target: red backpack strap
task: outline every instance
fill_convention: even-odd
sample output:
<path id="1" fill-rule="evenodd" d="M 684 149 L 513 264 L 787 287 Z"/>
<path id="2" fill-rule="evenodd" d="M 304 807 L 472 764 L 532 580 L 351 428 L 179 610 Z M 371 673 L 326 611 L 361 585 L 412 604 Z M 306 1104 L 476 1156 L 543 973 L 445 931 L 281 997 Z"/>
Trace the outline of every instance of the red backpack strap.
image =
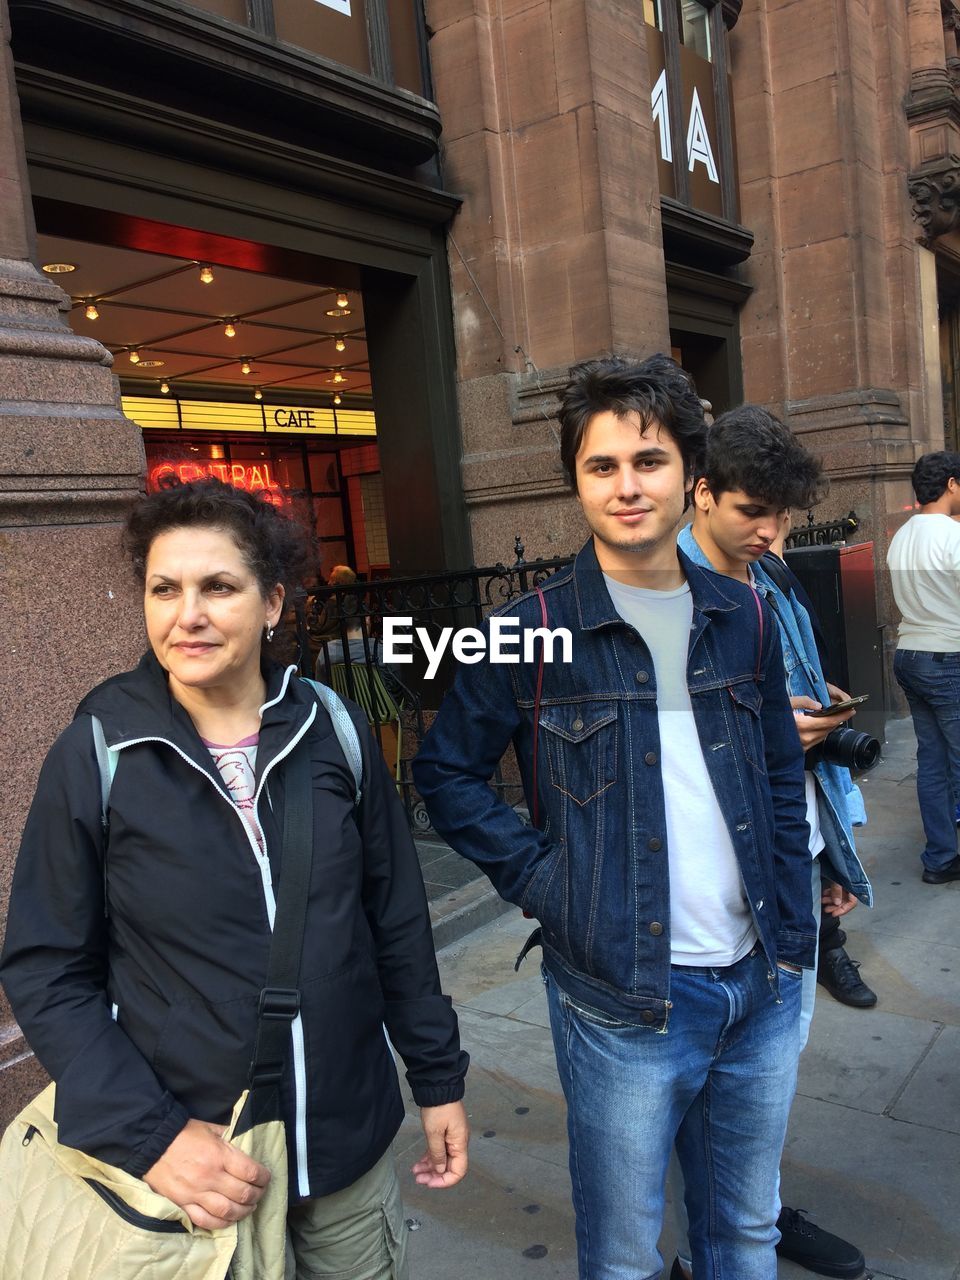
<path id="1" fill-rule="evenodd" d="M 755 672 L 755 681 L 759 681 L 761 672 L 764 637 L 764 619 L 762 605 L 759 593 L 755 587 L 751 586 L 752 591 L 757 611 L 759 632 L 759 638 L 756 671 Z"/>
<path id="2" fill-rule="evenodd" d="M 532 777 L 532 822 L 535 827 L 539 825 L 538 743 L 539 737 L 539 720 L 544 668 L 544 655 L 546 639 L 542 637 L 537 674 L 533 718 Z M 536 590 L 540 605 L 542 626 L 546 630 L 548 619 L 546 601 L 542 589 L 538 586 Z"/>

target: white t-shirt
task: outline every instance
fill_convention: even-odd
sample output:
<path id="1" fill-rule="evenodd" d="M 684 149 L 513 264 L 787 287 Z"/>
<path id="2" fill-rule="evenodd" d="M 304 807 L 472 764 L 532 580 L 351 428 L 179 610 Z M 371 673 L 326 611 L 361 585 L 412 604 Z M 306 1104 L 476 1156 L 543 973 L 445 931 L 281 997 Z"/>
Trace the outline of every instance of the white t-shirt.
<path id="1" fill-rule="evenodd" d="M 804 772 L 805 788 L 806 817 L 810 832 L 808 846 L 812 858 L 816 858 L 825 847 L 826 843 L 821 830 L 818 807 L 817 786 L 815 774 L 808 770 Z"/>
<path id="2" fill-rule="evenodd" d="M 736 962 L 750 950 L 757 938 L 732 842 L 707 770 L 687 686 L 687 659 L 692 618 L 692 598 L 687 584 L 671 592 L 628 587 L 605 576 L 605 581 L 618 614 L 641 634 L 651 652 L 657 683 L 657 709 L 660 740 L 660 767 L 666 814 L 665 850 L 643 856 L 669 859 L 671 963 L 689 966 L 725 966 Z"/>
<path id="3" fill-rule="evenodd" d="M 202 739 L 219 771 L 227 789 L 244 822 L 253 836 L 262 855 L 264 851 L 263 833 L 257 820 L 254 803 L 256 791 L 256 759 L 259 735 L 252 735 L 231 746 L 216 744 Z"/>
<path id="4" fill-rule="evenodd" d="M 891 541 L 887 556 L 894 596 L 902 617 L 898 637 L 898 648 L 930 652 L 960 652 L 960 524 L 949 516 L 937 513 L 917 513 L 898 530 Z"/>

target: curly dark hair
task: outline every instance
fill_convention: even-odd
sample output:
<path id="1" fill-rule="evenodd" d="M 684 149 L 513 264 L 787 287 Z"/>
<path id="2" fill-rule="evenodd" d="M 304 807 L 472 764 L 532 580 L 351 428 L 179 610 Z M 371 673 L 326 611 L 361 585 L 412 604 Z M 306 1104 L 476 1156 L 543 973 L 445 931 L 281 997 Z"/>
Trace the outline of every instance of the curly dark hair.
<path id="1" fill-rule="evenodd" d="M 697 469 L 705 442 L 707 429 L 702 405 L 692 380 L 673 359 L 661 352 L 639 361 L 613 357 L 587 361 L 574 366 L 569 370 L 569 380 L 560 395 L 559 419 L 561 430 L 560 448 L 561 460 L 570 487 L 576 494 L 576 458 L 591 418 L 608 410 L 620 418 L 631 412 L 638 413 L 644 428 L 655 421 L 668 432 L 680 450 L 687 476 L 692 476 Z"/>
<path id="2" fill-rule="evenodd" d="M 201 527 L 223 529 L 232 536 L 265 597 L 280 583 L 287 591 L 299 585 L 308 562 L 309 549 L 306 537 L 297 523 L 285 516 L 269 501 L 214 478 L 209 478 L 174 486 L 149 495 L 138 503 L 129 514 L 125 527 L 123 542 L 139 580 L 144 581 L 147 556 L 155 537 L 176 528 Z"/>
<path id="3" fill-rule="evenodd" d="M 775 416 L 759 406 L 747 404 L 720 415 L 709 429 L 703 471 L 707 486 L 715 498 L 728 491 L 741 491 L 764 504 L 781 508 L 807 508 L 815 506 L 826 496 L 830 483 L 823 474 L 822 462 L 799 443 L 788 428 Z"/>
<path id="4" fill-rule="evenodd" d="M 943 495 L 951 478 L 960 482 L 960 454 L 950 451 L 938 451 L 922 455 L 916 463 L 911 478 L 914 491 L 919 505 L 925 505 L 935 502 Z"/>

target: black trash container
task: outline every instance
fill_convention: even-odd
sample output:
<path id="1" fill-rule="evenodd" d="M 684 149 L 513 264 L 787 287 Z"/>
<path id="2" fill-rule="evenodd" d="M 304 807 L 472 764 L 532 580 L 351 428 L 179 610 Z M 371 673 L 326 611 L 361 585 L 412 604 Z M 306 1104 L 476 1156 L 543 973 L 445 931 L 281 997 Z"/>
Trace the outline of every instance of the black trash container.
<path id="1" fill-rule="evenodd" d="M 827 646 L 827 679 L 854 695 L 870 694 L 869 701 L 858 708 L 850 727 L 870 734 L 883 742 L 885 724 L 883 662 L 881 636 L 878 626 L 873 542 L 850 545 L 838 545 L 794 548 L 786 551 L 786 562 L 801 582 L 816 610 Z"/>

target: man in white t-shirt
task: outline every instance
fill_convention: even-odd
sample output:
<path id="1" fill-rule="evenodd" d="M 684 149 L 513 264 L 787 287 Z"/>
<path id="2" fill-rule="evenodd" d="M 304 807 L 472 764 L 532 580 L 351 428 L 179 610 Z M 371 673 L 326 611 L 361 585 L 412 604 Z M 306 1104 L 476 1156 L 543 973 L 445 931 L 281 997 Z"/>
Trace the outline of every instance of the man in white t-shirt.
<path id="1" fill-rule="evenodd" d="M 941 884 L 960 879 L 955 819 L 956 805 L 960 797 L 960 526 L 953 517 L 960 516 L 960 453 L 941 451 L 923 455 L 916 464 L 911 479 L 920 510 L 899 529 L 890 543 L 887 559 L 895 599 L 902 616 L 893 671 L 910 705 L 917 741 L 917 793 L 926 840 L 922 856 L 923 882 Z"/>
<path id="2" fill-rule="evenodd" d="M 862 798 L 847 769 L 822 757 L 822 742 L 854 714 L 850 710 L 820 717 L 807 715 L 849 696 L 825 681 L 811 617 L 794 589 L 787 565 L 766 554 L 775 546 L 785 513 L 792 507 L 803 509 L 819 503 L 826 487 L 821 464 L 778 419 L 760 406 L 747 404 L 721 415 L 710 429 L 702 472 L 694 488 L 694 521 L 680 532 L 678 546 L 696 562 L 711 566 L 716 572 L 750 584 L 763 595 L 776 617 L 783 652 L 785 677 L 796 717 L 797 733 L 807 755 L 804 785 L 815 901 L 836 921 L 861 900 L 872 903 L 870 886 L 856 852 L 852 827 L 865 819 Z M 802 1211 L 784 1206 L 777 1221 L 781 1236 L 777 1253 L 818 1275 L 852 1278 L 862 1276 L 866 1260 L 857 1246 L 815 1224 Z M 847 1002 L 870 1008 L 877 998 L 859 979 L 856 964 L 843 952 Z M 805 1043 L 814 1007 L 816 988 L 815 972 L 806 971 L 801 1009 L 801 1047 Z M 681 1241 L 680 1256 L 684 1278 L 690 1275 L 689 1256 Z"/>

